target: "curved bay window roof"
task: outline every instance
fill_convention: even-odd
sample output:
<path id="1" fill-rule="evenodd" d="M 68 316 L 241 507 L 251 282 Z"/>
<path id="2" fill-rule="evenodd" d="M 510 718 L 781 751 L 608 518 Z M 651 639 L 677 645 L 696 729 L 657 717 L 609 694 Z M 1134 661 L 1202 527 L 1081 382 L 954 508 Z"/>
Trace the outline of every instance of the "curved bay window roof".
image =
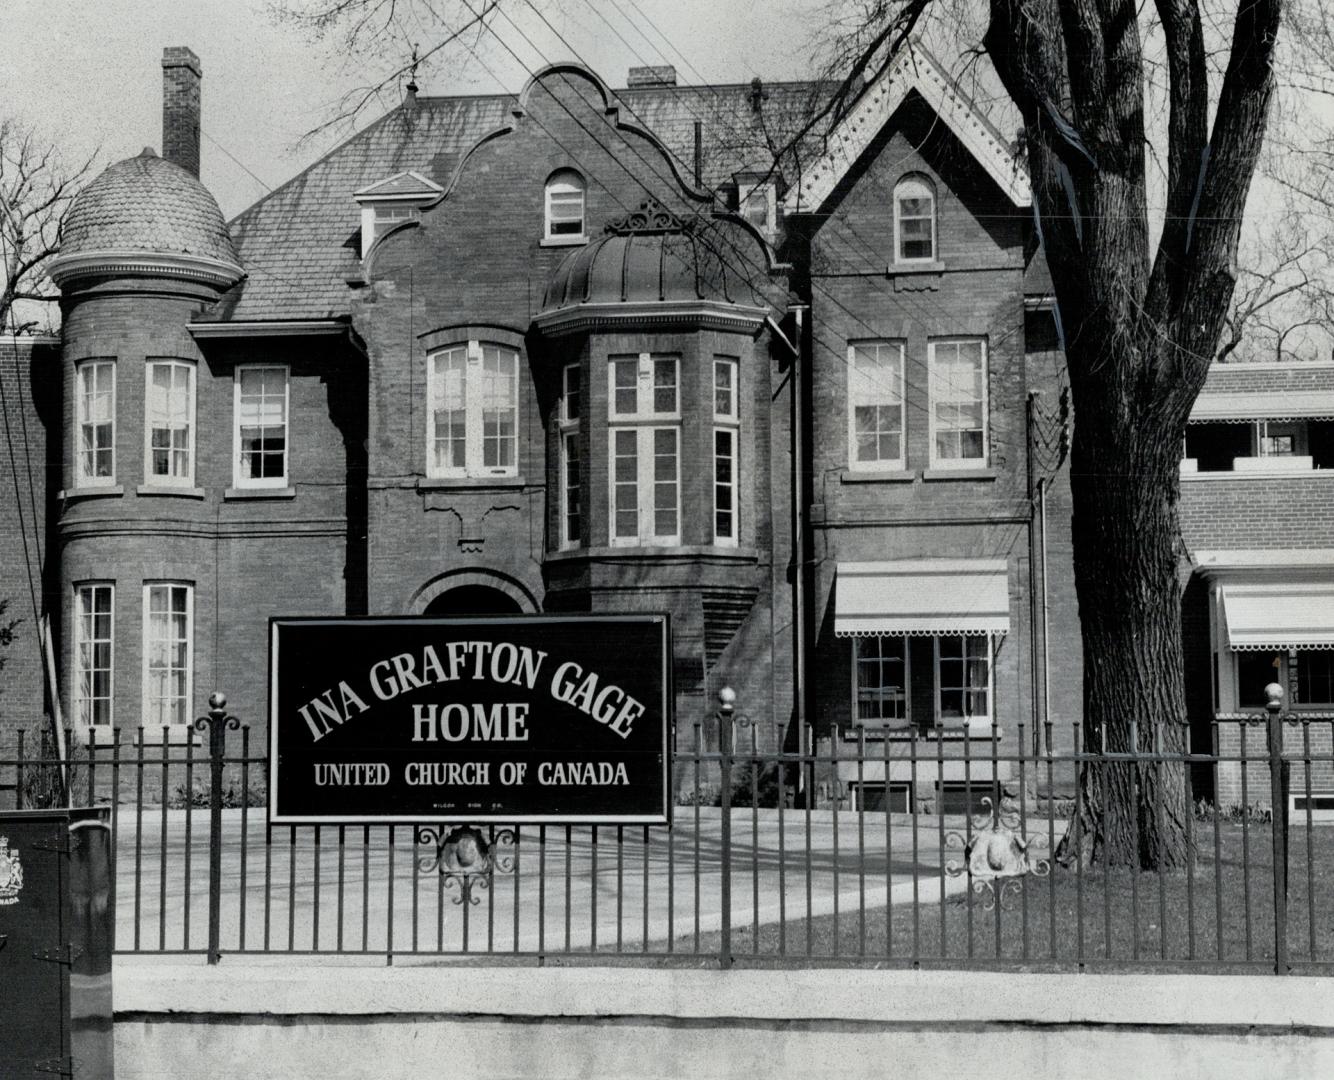
<path id="1" fill-rule="evenodd" d="M 535 326 L 545 334 L 554 335 L 628 325 L 657 329 L 675 325 L 756 333 L 772 307 L 763 294 L 768 284 L 768 264 L 763 245 L 743 224 L 723 217 L 685 220 L 650 201 L 607 227 L 604 235 L 569 255 L 552 273 Z"/>

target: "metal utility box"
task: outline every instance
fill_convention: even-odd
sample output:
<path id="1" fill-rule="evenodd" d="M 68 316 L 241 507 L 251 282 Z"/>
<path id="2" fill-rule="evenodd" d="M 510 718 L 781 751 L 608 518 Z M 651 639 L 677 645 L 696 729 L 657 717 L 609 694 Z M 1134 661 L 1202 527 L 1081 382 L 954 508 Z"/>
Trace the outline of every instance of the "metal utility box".
<path id="1" fill-rule="evenodd" d="M 0 812 L 0 986 L 4 986 L 4 1007 L 0 1009 L 0 1078 L 7 1080 L 49 1080 L 57 1076 L 82 1080 L 111 1080 L 113 1073 L 111 969 L 112 926 L 111 849 L 107 807 Z"/>

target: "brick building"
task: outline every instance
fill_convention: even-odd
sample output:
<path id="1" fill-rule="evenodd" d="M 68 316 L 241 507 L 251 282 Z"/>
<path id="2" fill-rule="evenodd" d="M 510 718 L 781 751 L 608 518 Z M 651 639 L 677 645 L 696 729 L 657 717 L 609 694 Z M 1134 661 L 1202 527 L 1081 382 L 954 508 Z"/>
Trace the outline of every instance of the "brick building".
<path id="1" fill-rule="evenodd" d="M 839 132 L 773 168 L 765 139 L 796 127 L 818 87 L 800 84 L 677 87 L 671 69 L 635 69 L 622 91 L 575 64 L 544 68 L 517 95 L 427 97 L 416 94 L 227 224 L 197 176 L 201 64 L 188 49 L 165 53 L 164 148 L 112 165 L 79 196 L 52 276 L 64 295 L 62 348 L 40 365 L 52 461 L 47 588 L 65 716 L 99 734 L 139 726 L 180 739 L 215 686 L 256 729 L 264 726 L 266 625 L 269 616 L 670 611 L 679 741 L 712 712 L 716 689 L 732 684 L 760 745 L 844 755 L 867 739 L 886 739 L 879 771 L 833 765 L 822 772 L 823 794 L 866 806 L 945 800 L 990 775 L 966 751 L 1038 746 L 1046 720 L 1063 746 L 1082 712 L 1078 623 L 1070 563 L 1068 478 L 1061 466 L 1063 363 L 1023 168 L 1009 139 L 922 53 L 868 85 Z M 1193 706 L 1204 718 L 1230 701 L 1209 690 L 1208 652 L 1221 657 L 1219 602 L 1239 567 L 1202 555 L 1276 546 L 1232 533 L 1264 496 L 1294 515 L 1293 567 L 1319 564 L 1330 524 L 1273 492 L 1320 484 L 1328 440 L 1309 402 L 1260 418 L 1278 425 L 1255 445 L 1309 461 L 1302 474 L 1216 478 L 1227 434 L 1210 436 L 1183 482 L 1183 531 L 1201 569 L 1184 568 Z M 1250 395 L 1235 366 L 1214 374 L 1202 401 Z M 1292 372 L 1282 401 L 1318 394 L 1310 369 Z M 1215 514 L 1231 484 L 1247 505 L 1222 523 Z M 1285 660 L 1291 673 L 1305 668 L 1307 641 Z M 1251 662 L 1236 652 L 1218 670 Z"/>

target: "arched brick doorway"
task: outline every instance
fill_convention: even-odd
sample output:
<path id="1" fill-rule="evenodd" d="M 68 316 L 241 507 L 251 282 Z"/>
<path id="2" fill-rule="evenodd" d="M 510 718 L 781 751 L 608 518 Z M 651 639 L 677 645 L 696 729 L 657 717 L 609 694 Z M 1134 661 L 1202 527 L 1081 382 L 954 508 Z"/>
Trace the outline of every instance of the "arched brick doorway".
<path id="1" fill-rule="evenodd" d="M 495 588 L 478 584 L 464 584 L 439 593 L 425 605 L 424 614 L 438 616 L 493 615 L 519 614 L 523 610 L 514 598 Z"/>

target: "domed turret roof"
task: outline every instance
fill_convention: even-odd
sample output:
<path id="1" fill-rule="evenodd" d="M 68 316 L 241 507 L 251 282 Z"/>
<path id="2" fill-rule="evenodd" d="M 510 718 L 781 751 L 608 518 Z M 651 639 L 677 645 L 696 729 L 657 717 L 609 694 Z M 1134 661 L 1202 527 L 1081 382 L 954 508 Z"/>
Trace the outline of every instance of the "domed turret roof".
<path id="1" fill-rule="evenodd" d="M 768 269 L 762 243 L 736 221 L 723 218 L 685 222 L 660 206 L 649 203 L 607 227 L 607 233 L 570 254 L 551 274 L 537 322 L 544 329 L 567 325 L 581 312 L 602 321 L 645 318 L 657 322 L 669 312 L 709 312 L 713 318 L 737 319 L 758 325 L 770 308 L 761 291 Z"/>
<path id="2" fill-rule="evenodd" d="M 110 165 L 75 198 L 63 225 L 61 251 L 51 270 L 58 282 L 94 255 L 140 253 L 168 256 L 182 256 L 234 268 L 233 280 L 241 275 L 240 261 L 217 202 L 195 175 L 146 148 L 141 154 Z"/>

